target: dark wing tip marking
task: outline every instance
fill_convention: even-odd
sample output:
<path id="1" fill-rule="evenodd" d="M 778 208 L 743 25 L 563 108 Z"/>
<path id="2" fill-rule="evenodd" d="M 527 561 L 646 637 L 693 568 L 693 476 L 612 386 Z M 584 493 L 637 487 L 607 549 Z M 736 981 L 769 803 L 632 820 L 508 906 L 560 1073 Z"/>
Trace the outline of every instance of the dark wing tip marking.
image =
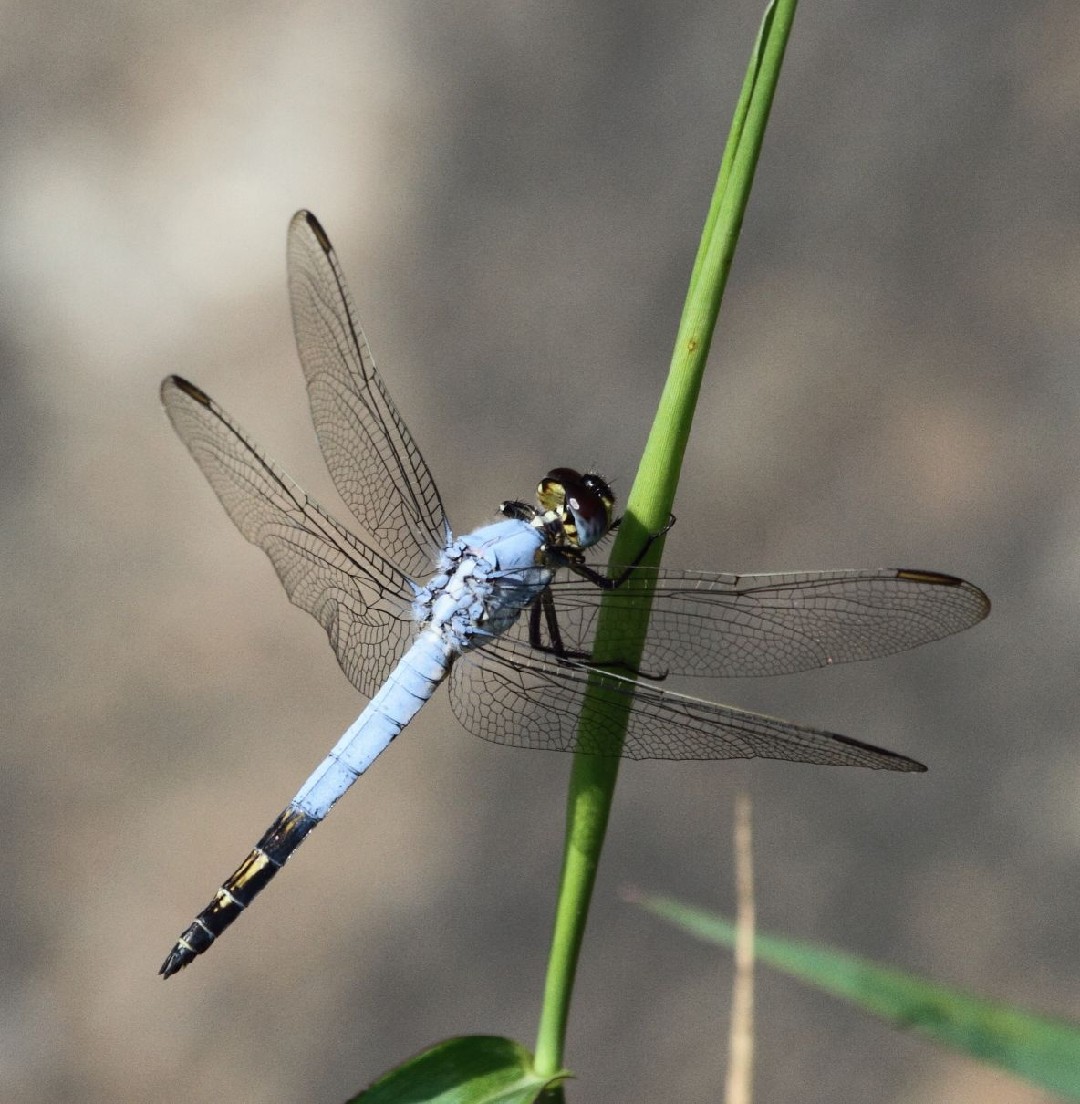
<path id="1" fill-rule="evenodd" d="M 900 568 L 896 573 L 898 578 L 935 585 L 950 586 L 955 587 L 964 585 L 964 580 L 958 577 L 938 572 L 920 569 Z"/>
<path id="2" fill-rule="evenodd" d="M 313 213 L 305 209 L 301 209 L 294 218 L 294 222 L 302 219 L 312 232 L 324 253 L 332 254 L 332 245 L 326 232 L 317 218 Z"/>
<path id="3" fill-rule="evenodd" d="M 910 773 L 926 773 L 929 768 L 919 761 L 902 754 L 850 737 L 835 733 L 828 733 L 831 739 L 848 746 L 870 752 L 880 756 L 885 756 L 884 760 L 871 765 L 871 769 L 884 769 L 894 771 Z"/>
<path id="4" fill-rule="evenodd" d="M 206 393 L 189 381 L 177 375 L 170 375 L 164 380 L 161 386 L 161 397 L 164 402 L 170 389 L 178 390 L 208 409 L 212 407 L 212 401 Z"/>
<path id="5" fill-rule="evenodd" d="M 962 578 L 930 570 L 905 568 L 896 570 L 896 578 L 926 584 L 963 589 L 967 591 L 978 599 L 981 605 L 981 613 L 980 620 L 986 617 L 990 612 L 991 604 L 989 597 L 978 587 Z"/>

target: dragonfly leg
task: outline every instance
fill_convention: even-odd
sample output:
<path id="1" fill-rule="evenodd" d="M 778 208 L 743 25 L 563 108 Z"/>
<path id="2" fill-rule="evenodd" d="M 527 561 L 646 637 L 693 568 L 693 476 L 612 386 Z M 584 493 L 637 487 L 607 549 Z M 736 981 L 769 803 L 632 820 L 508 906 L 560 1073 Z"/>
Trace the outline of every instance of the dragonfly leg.
<path id="1" fill-rule="evenodd" d="M 549 591 L 545 589 L 531 606 L 529 616 L 529 645 L 536 651 L 554 656 L 561 660 L 587 661 L 589 657 L 587 652 L 567 649 L 564 645 L 558 625 L 557 614 Z M 541 615 L 547 631 L 548 641 L 545 643 L 541 629 Z"/>
<path id="2" fill-rule="evenodd" d="M 551 592 L 546 589 L 532 605 L 529 616 L 529 636 L 530 646 L 540 653 L 553 655 L 557 660 L 573 660 L 585 666 L 603 670 L 609 670 L 636 678 L 643 678 L 653 681 L 664 681 L 668 672 L 658 673 L 647 672 L 619 660 L 602 663 L 592 661 L 590 654 L 584 651 L 568 649 L 564 645 L 559 628 L 557 614 Z M 548 643 L 544 642 L 541 631 L 541 612 L 547 629 Z"/>
<path id="3" fill-rule="evenodd" d="M 615 589 L 623 585 L 639 565 L 655 541 L 666 535 L 674 526 L 676 519 L 673 513 L 664 527 L 655 533 L 650 534 L 632 562 L 621 570 L 617 575 L 609 576 L 591 567 L 585 563 L 579 550 L 566 548 L 551 548 L 546 550 L 549 555 L 559 560 L 561 566 L 565 566 L 601 589 Z M 612 524 L 611 529 L 616 529 L 622 520 L 621 516 Z"/>

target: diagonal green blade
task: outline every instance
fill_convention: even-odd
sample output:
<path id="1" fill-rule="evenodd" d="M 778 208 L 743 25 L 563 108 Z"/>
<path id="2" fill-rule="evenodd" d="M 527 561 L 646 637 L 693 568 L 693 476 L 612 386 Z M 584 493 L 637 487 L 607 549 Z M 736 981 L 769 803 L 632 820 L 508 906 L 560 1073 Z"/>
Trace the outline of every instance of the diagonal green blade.
<path id="1" fill-rule="evenodd" d="M 754 943 L 757 959 L 834 995 L 850 1001 L 898 1027 L 908 1029 L 979 1060 L 1000 1067 L 1071 1100 L 1080 1100 L 1080 1023 L 1043 1016 L 1007 1004 L 974 996 L 923 978 L 881 966 L 869 960 L 823 946 L 758 933 Z M 703 940 L 731 947 L 734 940 L 734 925 L 724 918 L 663 896 L 640 896 L 633 899 L 643 907 Z"/>
<path id="2" fill-rule="evenodd" d="M 631 563 L 649 535 L 658 534 L 669 521 L 684 452 L 728 274 L 731 267 L 795 13 L 796 0 L 769 0 L 749 63 L 708 212 L 675 341 L 668 375 L 611 554 L 612 563 Z M 561 1068 L 572 987 L 619 768 L 617 756 L 575 755 L 567 801 L 567 827 L 560 889 L 536 1050 L 537 1067 L 546 1072 Z M 645 639 L 651 599 L 643 594 L 633 608 L 602 603 L 594 644 L 593 659 L 614 658 L 631 669 Z M 600 732 L 611 733 L 613 720 L 626 722 L 616 714 L 629 706 L 624 695 L 615 701 L 595 683 L 581 713 L 579 731 L 583 747 Z M 644 566 L 657 565 L 664 541 L 656 540 L 642 562 Z M 695 140 L 712 141 L 708 134 Z"/>

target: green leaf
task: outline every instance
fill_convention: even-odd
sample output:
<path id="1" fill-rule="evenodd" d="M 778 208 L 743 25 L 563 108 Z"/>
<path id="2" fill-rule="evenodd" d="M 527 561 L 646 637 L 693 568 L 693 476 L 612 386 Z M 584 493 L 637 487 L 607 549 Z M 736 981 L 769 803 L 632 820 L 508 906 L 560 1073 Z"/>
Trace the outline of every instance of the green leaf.
<path id="1" fill-rule="evenodd" d="M 369 1088 L 351 1099 L 350 1104 L 532 1104 L 548 1087 L 570 1076 L 566 1070 L 545 1079 L 534 1072 L 532 1055 L 523 1047 L 511 1040 L 495 1036 L 463 1036 L 444 1041 L 414 1057 L 384 1075 Z"/>
<path id="2" fill-rule="evenodd" d="M 1035 1084 L 1054 1091 L 1071 1100 L 1080 1100 L 1080 1023 L 1038 1015 L 1021 1008 L 975 996 L 823 946 L 759 934 L 755 937 L 755 954 L 761 961 L 855 1004 L 897 1026 L 908 1029 L 986 1063 L 999 1066 Z M 732 946 L 735 926 L 726 919 L 668 898 L 643 896 L 634 898 L 639 905 L 706 941 Z"/>

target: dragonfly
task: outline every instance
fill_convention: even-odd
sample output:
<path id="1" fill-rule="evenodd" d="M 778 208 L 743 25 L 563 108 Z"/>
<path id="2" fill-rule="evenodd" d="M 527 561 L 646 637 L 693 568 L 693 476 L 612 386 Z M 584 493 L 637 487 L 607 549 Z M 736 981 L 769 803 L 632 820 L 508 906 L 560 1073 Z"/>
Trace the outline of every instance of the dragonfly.
<path id="1" fill-rule="evenodd" d="M 453 712 L 466 729 L 495 744 L 646 759 L 709 760 L 762 757 L 796 762 L 916 772 L 927 768 L 906 756 L 838 734 L 670 691 L 662 684 L 668 675 L 724 677 L 771 676 L 885 656 L 969 628 L 987 615 L 990 602 L 981 590 L 960 578 L 925 569 L 869 569 L 746 575 L 645 567 L 637 560 L 600 571 L 585 556 L 619 525 L 612 489 L 599 475 L 558 466 L 540 481 L 535 502 L 503 501 L 496 521 L 454 538 L 435 481 L 374 363 L 336 254 L 316 216 L 302 209 L 290 221 L 287 239 L 288 281 L 295 334 L 318 441 L 337 491 L 367 534 L 358 538 L 310 497 L 200 387 L 175 375 L 162 382 L 161 397 L 168 418 L 243 536 L 266 553 L 292 602 L 319 620 L 346 677 L 370 702 L 174 945 L 159 970 L 168 979 L 208 949 L 273 878 L 293 852 L 446 680 Z M 593 657 L 600 601 L 629 610 L 652 602 L 647 641 L 635 664 Z M 630 648 L 615 620 L 605 626 L 605 649 Z M 586 735 L 578 733 L 578 717 L 591 698 L 602 702 Z"/>

